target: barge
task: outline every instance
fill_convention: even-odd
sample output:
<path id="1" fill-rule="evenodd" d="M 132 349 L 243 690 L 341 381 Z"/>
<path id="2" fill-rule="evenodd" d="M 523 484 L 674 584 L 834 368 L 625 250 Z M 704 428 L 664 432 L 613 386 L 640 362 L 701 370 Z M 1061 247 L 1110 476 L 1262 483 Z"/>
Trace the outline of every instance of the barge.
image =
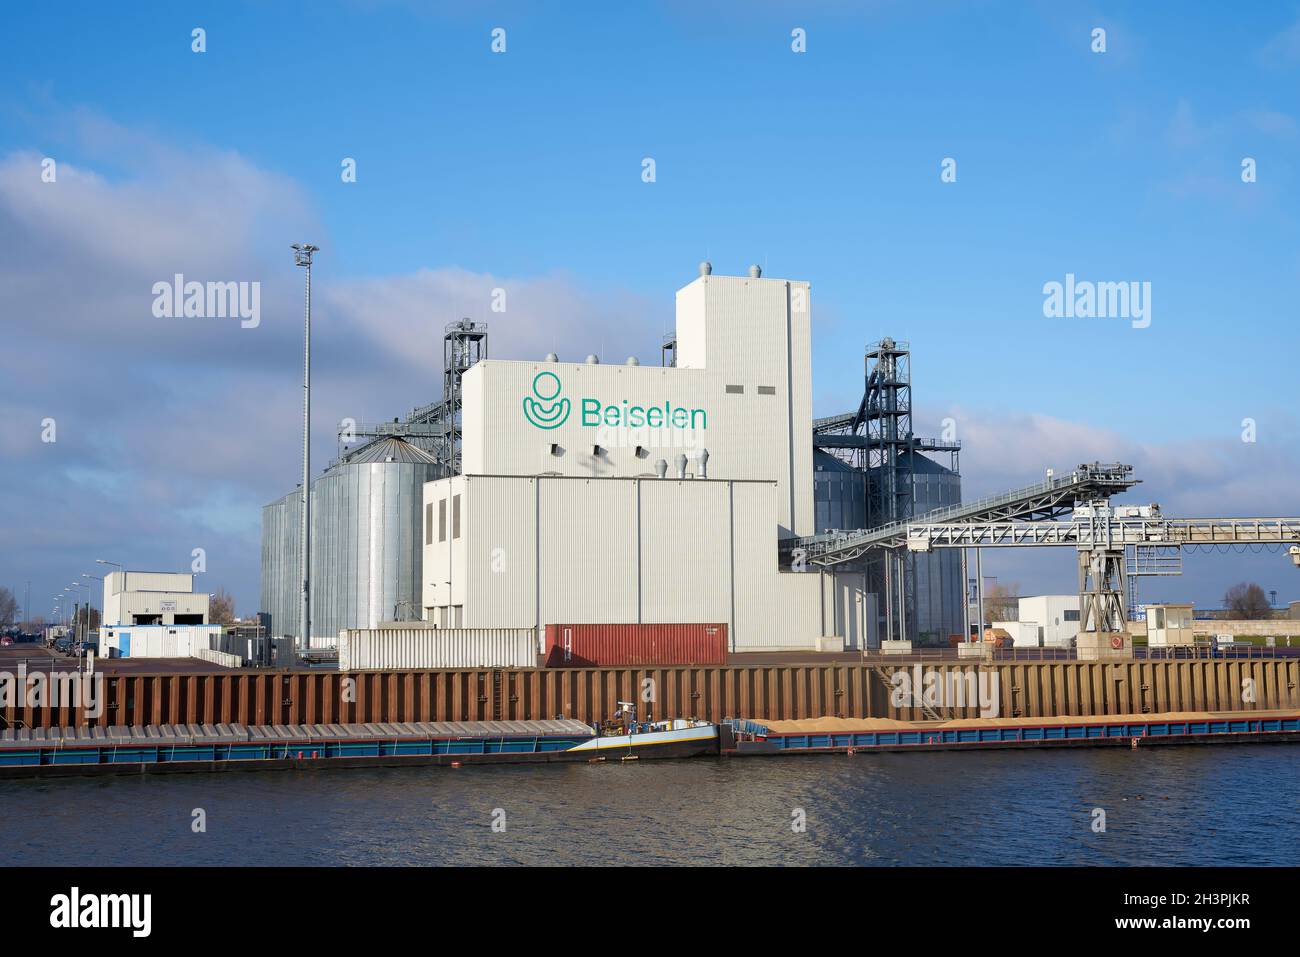
<path id="1" fill-rule="evenodd" d="M 430 722 L 309 725 L 175 725 L 7 730 L 0 733 L 0 778 L 210 771 L 593 762 L 708 756 L 747 757 L 1108 746 L 1134 748 L 1168 745 L 1300 742 L 1300 711 L 1221 712 L 1086 717 L 957 719 L 937 722 L 907 722 L 888 719 L 823 719 L 762 722 L 730 718 L 719 724 L 689 719 L 637 722 L 632 714 L 597 728 L 575 720 Z"/>
<path id="2" fill-rule="evenodd" d="M 1261 711 L 1222 713 L 1179 713 L 1091 717 L 957 719 L 939 722 L 909 722 L 886 719 L 822 719 L 764 722 L 729 719 L 722 728 L 722 754 L 746 756 L 987 749 L 1116 746 L 1134 748 L 1163 745 L 1300 742 L 1300 711 Z"/>
<path id="3" fill-rule="evenodd" d="M 388 766 L 502 764 L 679 758 L 718 753 L 718 725 L 684 719 L 596 728 L 575 720 L 440 722 L 246 726 L 237 724 L 28 729 L 0 731 L 0 778 L 106 773 L 115 774 Z"/>

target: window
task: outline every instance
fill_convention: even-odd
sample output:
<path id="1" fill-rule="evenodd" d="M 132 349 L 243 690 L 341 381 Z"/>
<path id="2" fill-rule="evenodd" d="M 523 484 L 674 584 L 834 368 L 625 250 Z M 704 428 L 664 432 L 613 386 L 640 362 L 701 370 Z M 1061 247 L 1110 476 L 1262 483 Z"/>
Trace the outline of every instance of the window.
<path id="1" fill-rule="evenodd" d="M 776 395 L 776 389 L 772 386 L 758 386 L 757 389 L 758 394 L 763 395 Z"/>
<path id="2" fill-rule="evenodd" d="M 460 506 L 462 497 L 458 494 L 453 496 L 452 537 L 456 539 L 460 538 L 460 521 L 461 511 Z"/>
<path id="3" fill-rule="evenodd" d="M 446 499 L 440 499 L 438 504 L 439 506 L 439 529 L 438 542 L 446 541 L 447 521 L 446 508 L 447 504 Z"/>
<path id="4" fill-rule="evenodd" d="M 1076 622 L 1080 620 L 1080 612 L 1077 610 L 1064 610 L 1064 620 L 1068 622 L 1072 621 Z"/>
<path id="5" fill-rule="evenodd" d="M 726 394 L 744 394 L 744 385 L 726 385 L 725 390 Z"/>
<path id="6" fill-rule="evenodd" d="M 428 545 L 432 544 L 433 538 L 432 504 L 426 504 L 424 521 L 425 527 L 425 544 Z"/>

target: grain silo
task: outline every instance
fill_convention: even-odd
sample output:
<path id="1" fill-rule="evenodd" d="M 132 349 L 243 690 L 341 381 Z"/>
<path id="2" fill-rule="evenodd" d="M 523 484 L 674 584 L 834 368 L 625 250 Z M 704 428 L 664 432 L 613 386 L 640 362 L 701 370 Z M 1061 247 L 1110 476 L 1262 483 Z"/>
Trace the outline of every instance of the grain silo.
<path id="1" fill-rule="evenodd" d="M 387 437 L 365 444 L 334 465 L 312 483 L 312 645 L 332 644 L 342 628 L 374 627 L 380 621 L 418 617 L 421 558 L 420 511 L 423 483 L 440 476 L 438 461 L 433 455 L 398 437 Z M 297 490 L 266 506 L 263 511 L 262 610 L 269 615 L 269 633 L 275 636 L 297 636 L 299 623 L 299 557 L 297 521 L 302 498 Z"/>

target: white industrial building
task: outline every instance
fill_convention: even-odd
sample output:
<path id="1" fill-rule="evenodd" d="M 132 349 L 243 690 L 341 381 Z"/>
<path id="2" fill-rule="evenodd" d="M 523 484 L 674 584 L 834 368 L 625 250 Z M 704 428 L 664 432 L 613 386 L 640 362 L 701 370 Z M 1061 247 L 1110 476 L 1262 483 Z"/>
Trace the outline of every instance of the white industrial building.
<path id="1" fill-rule="evenodd" d="M 462 474 L 424 485 L 423 604 L 425 618 L 445 627 L 543 627 L 549 623 L 727 622 L 733 649 L 833 649 L 876 645 L 877 613 L 861 572 L 779 570 L 777 539 L 814 533 L 811 395 L 810 291 L 808 283 L 766 278 L 713 276 L 705 265 L 699 277 L 677 293 L 675 367 L 582 363 L 481 360 L 463 375 Z"/>
<path id="2" fill-rule="evenodd" d="M 106 657 L 189 657 L 215 650 L 222 650 L 222 627 L 208 622 L 210 595 L 193 591 L 193 574 L 181 573 L 117 571 L 104 578 L 103 622 L 99 632 L 99 652 Z"/>
<path id="3" fill-rule="evenodd" d="M 1035 644 L 1039 647 L 1070 648 L 1078 637 L 1080 625 L 1080 599 L 1077 595 L 1055 595 L 1024 597 L 1018 600 L 1018 621 L 1023 625 L 1031 625 L 1033 630 L 1027 633 L 1036 637 L 1035 643 L 1024 640 L 1024 644 Z M 1021 646 L 1023 641 L 1017 636 L 1016 645 Z"/>
<path id="4" fill-rule="evenodd" d="M 103 626 L 140 625 L 199 625 L 208 623 L 209 594 L 193 592 L 193 574 L 131 571 L 116 571 L 104 578 Z"/>

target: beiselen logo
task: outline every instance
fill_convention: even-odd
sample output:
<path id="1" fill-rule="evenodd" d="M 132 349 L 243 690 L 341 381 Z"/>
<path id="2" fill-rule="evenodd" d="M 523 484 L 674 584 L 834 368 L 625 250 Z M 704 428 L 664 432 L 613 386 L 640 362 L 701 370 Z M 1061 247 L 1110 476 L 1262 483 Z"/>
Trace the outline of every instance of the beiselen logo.
<path id="1" fill-rule="evenodd" d="M 542 371 L 534 379 L 532 385 L 533 395 L 523 397 L 523 410 L 528 421 L 536 427 L 547 430 L 555 429 L 564 424 L 569 415 L 571 404 L 569 398 L 558 398 L 561 388 L 560 381 L 554 372 Z"/>

